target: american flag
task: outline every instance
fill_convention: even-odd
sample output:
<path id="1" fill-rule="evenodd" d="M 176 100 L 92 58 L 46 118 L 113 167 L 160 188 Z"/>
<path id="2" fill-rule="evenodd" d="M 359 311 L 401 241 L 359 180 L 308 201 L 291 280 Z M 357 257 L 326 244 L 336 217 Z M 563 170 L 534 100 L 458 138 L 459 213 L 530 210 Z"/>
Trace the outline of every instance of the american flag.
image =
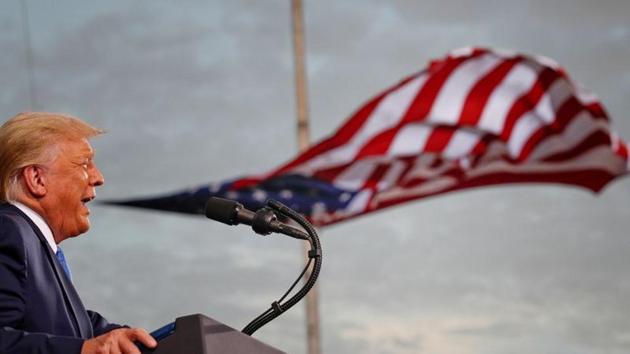
<path id="1" fill-rule="evenodd" d="M 626 174 L 630 167 L 627 145 L 612 131 L 604 108 L 595 96 L 573 81 L 559 65 L 549 58 L 495 50 L 468 47 L 450 52 L 446 57 L 433 61 L 423 70 L 404 79 L 364 104 L 334 133 L 280 167 L 268 173 L 204 186 L 162 197 L 116 202 L 125 205 L 191 213 L 203 213 L 206 200 L 212 195 L 237 200 L 254 210 L 262 207 L 267 198 L 276 199 L 305 215 L 317 226 L 327 225 L 411 200 L 478 186 L 511 183 L 558 183 L 579 186 L 597 192 L 615 177 Z"/>

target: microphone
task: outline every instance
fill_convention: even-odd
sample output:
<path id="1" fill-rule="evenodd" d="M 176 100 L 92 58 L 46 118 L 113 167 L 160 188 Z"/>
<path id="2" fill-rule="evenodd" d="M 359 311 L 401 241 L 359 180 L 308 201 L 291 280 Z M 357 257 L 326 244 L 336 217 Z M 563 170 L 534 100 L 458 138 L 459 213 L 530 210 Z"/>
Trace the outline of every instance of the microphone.
<path id="1" fill-rule="evenodd" d="M 273 232 L 282 234 L 299 239 L 308 240 L 310 236 L 300 230 L 285 224 L 279 221 L 273 211 L 267 208 L 263 208 L 255 212 L 247 209 L 241 204 L 232 200 L 214 197 L 210 197 L 206 203 L 205 212 L 206 217 L 229 225 L 245 224 L 250 225 L 255 232 L 262 235 L 267 235 Z"/>

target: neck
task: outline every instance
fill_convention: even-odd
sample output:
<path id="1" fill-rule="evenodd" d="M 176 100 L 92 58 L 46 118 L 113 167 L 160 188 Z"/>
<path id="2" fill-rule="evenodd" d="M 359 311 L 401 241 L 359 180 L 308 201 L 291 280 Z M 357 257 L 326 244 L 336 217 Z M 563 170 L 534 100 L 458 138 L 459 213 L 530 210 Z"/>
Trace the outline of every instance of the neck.
<path id="1" fill-rule="evenodd" d="M 58 244 L 65 239 L 61 237 L 57 229 L 56 231 L 55 225 L 50 224 L 50 219 L 42 202 L 38 199 L 30 198 L 20 195 L 14 200 L 26 206 L 38 214 L 46 223 L 49 227 L 52 232 L 55 243 Z"/>

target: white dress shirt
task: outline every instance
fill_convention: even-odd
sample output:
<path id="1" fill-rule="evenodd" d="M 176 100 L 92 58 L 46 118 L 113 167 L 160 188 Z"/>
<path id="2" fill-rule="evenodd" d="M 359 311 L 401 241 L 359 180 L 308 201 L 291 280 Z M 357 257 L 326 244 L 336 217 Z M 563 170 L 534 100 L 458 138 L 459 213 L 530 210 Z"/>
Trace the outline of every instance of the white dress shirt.
<path id="1" fill-rule="evenodd" d="M 20 209 L 23 213 L 27 215 L 32 222 L 38 227 L 40 231 L 43 235 L 54 253 L 56 254 L 58 247 L 54 239 L 52 232 L 50 228 L 43 218 L 29 207 L 19 202 L 13 201 L 9 203 Z"/>

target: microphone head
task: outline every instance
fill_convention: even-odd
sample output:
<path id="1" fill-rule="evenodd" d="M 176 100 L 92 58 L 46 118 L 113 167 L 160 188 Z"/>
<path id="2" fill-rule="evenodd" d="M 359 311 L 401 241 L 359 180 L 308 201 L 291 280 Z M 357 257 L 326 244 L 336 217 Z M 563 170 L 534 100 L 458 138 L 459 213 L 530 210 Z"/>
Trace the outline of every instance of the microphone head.
<path id="1" fill-rule="evenodd" d="M 232 200 L 214 197 L 210 197 L 206 203 L 205 210 L 205 214 L 208 218 L 230 225 L 234 225 L 238 224 L 237 216 L 238 210 L 243 208 L 243 205 L 237 202 Z"/>

